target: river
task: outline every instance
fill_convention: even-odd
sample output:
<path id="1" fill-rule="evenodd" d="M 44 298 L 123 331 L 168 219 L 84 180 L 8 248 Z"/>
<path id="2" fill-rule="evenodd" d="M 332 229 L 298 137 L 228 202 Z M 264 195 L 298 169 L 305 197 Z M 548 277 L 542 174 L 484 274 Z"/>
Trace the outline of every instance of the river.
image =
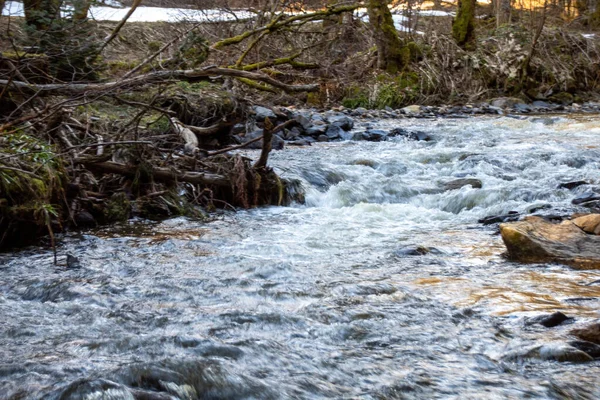
<path id="1" fill-rule="evenodd" d="M 526 318 L 560 310 L 580 323 L 600 317 L 600 273 L 547 264 L 524 265 L 507 261 L 496 225 L 484 226 L 476 221 L 486 216 L 547 206 L 541 213 L 567 213 L 573 210 L 571 199 L 591 186 L 558 190 L 559 183 L 584 180 L 600 184 L 600 127 L 597 116 L 546 116 L 521 118 L 501 117 L 424 120 L 382 120 L 371 124 L 378 128 L 401 127 L 426 131 L 435 140 L 423 143 L 400 138 L 378 143 L 347 141 L 274 151 L 269 162 L 285 177 L 302 179 L 306 192 L 306 204 L 226 213 L 207 224 L 178 218 L 156 223 L 141 223 L 62 237 L 58 252 L 78 256 L 83 268 L 70 270 L 53 266 L 51 250 L 35 248 L 0 255 L 0 399 L 322 399 L 327 398 L 402 399 L 600 398 L 600 362 L 562 363 L 523 355 L 533 346 L 567 340 L 568 323 L 551 329 L 529 324 Z M 443 190 L 445 182 L 464 177 L 480 179 L 484 187 Z"/>

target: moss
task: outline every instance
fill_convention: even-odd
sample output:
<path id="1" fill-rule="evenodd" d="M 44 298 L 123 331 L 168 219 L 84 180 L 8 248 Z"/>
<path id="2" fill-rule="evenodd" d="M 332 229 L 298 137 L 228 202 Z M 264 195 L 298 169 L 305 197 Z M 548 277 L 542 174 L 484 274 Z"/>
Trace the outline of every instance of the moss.
<path id="1" fill-rule="evenodd" d="M 573 103 L 574 99 L 573 95 L 569 93 L 565 92 L 559 92 L 549 97 L 549 100 L 552 102 L 564 105 L 569 105 Z"/>
<path id="2" fill-rule="evenodd" d="M 125 221 L 129 218 L 131 210 L 131 203 L 124 192 L 114 193 L 106 203 L 103 212 L 104 222 L 120 222 Z"/>
<path id="3" fill-rule="evenodd" d="M 475 16 L 476 0 L 458 0 L 458 11 L 452 25 L 452 34 L 457 44 L 462 47 L 469 50 L 474 49 L 475 45 Z"/>

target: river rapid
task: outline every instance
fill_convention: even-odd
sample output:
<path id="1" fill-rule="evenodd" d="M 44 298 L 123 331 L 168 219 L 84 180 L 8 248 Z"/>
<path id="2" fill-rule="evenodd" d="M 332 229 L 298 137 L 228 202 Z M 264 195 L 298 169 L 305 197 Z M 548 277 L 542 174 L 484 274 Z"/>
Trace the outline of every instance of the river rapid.
<path id="1" fill-rule="evenodd" d="M 319 399 L 323 398 L 372 399 L 413 399 L 600 398 L 600 362 L 564 363 L 531 356 L 527 350 L 544 343 L 565 342 L 571 323 L 552 328 L 527 323 L 529 317 L 560 310 L 580 323 L 600 317 L 600 272 L 578 271 L 561 265 L 512 263 L 503 257 L 504 248 L 496 226 L 477 224 L 478 218 L 515 211 L 526 214 L 534 208 L 549 206 L 540 213 L 565 214 L 573 210 L 572 197 L 600 186 L 600 126 L 598 116 L 545 116 L 422 120 L 382 120 L 370 124 L 379 129 L 399 127 L 424 131 L 435 138 L 428 143 L 398 138 L 378 143 L 345 141 L 273 152 L 269 162 L 285 177 L 302 179 L 307 204 L 225 213 L 210 224 L 178 218 L 158 223 L 141 223 L 62 237 L 59 252 L 61 261 L 68 252 L 79 258 L 81 269 L 55 267 L 48 249 L 33 248 L 0 256 L 0 399 Z M 467 186 L 447 192 L 444 183 L 459 178 L 477 178 L 484 184 L 480 189 Z M 562 182 L 586 180 L 595 184 L 570 190 L 557 188 Z"/>

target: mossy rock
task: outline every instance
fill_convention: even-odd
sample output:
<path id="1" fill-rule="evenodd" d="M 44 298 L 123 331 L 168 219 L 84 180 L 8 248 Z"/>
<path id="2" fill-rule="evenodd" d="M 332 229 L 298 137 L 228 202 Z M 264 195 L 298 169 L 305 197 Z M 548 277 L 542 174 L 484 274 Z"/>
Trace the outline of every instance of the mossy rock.
<path id="1" fill-rule="evenodd" d="M 565 92 L 560 92 L 555 94 L 554 94 L 549 97 L 548 100 L 555 103 L 565 105 L 571 105 L 574 101 L 574 97 L 571 93 Z"/>

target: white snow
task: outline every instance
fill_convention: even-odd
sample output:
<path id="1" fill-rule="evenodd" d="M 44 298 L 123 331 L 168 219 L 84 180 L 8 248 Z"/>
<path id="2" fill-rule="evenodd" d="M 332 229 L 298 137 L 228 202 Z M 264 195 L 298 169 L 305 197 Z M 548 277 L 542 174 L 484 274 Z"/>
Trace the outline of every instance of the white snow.
<path id="1" fill-rule="evenodd" d="M 149 7 L 139 6 L 127 21 L 132 22 L 155 22 L 160 21 L 173 22 L 185 19 L 185 20 L 201 22 L 218 21 L 227 21 L 231 20 L 252 18 L 254 14 L 250 12 L 241 10 L 233 12 L 227 12 L 220 10 L 196 10 L 177 8 L 171 8 Z M 101 21 L 120 21 L 128 12 L 130 8 L 116 8 L 105 6 L 92 6 L 89 13 L 89 17 Z M 24 16 L 23 3 L 12 1 L 7 1 L 1 15 L 12 16 Z M 118 2 L 110 2 L 115 5 Z"/>
<path id="2" fill-rule="evenodd" d="M 210 10 L 196 10 L 177 8 L 171 8 L 151 7 L 139 6 L 127 21 L 132 22 L 155 22 L 160 21 L 173 22 L 183 20 L 199 22 L 222 21 L 230 21 L 238 19 L 244 19 L 253 18 L 254 14 L 246 10 L 226 11 L 214 9 Z M 111 6 L 93 6 L 90 8 L 89 17 L 99 21 L 121 21 L 130 8 L 114 8 L 120 4 L 117 0 L 104 0 L 104 3 Z M 1 15 L 12 16 L 24 16 L 23 3 L 14 1 L 7 1 Z M 397 9 L 393 15 L 394 25 L 399 32 L 410 32 L 410 28 L 405 25 L 408 20 L 406 16 L 402 15 L 403 10 Z M 453 14 L 442 11 L 430 10 L 413 10 L 412 12 L 416 14 L 428 16 L 448 16 Z M 365 21 L 368 21 L 365 8 L 357 11 L 357 15 Z M 416 31 L 416 35 L 424 33 Z"/>

